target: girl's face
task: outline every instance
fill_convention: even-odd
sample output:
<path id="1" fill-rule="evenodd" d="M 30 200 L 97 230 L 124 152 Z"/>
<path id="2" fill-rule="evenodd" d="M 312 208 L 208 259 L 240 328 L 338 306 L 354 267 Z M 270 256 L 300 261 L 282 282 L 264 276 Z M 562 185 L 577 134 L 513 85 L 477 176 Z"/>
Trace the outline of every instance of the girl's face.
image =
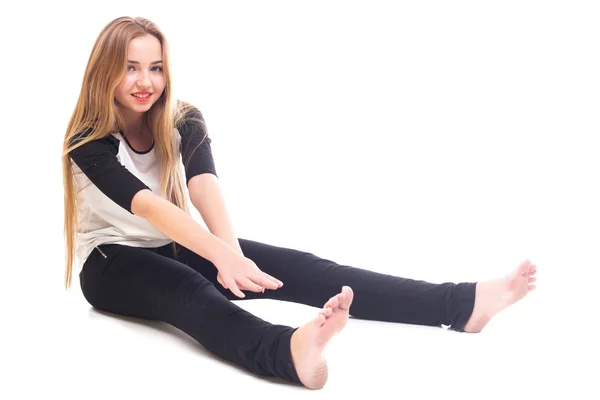
<path id="1" fill-rule="evenodd" d="M 117 106 L 123 110 L 126 114 L 133 113 L 135 114 L 147 112 L 155 102 L 160 98 L 165 87 L 165 79 L 163 75 L 162 52 L 161 46 L 159 40 L 150 34 L 131 40 L 128 49 L 128 61 L 126 74 L 115 92 L 115 98 L 117 102 Z"/>

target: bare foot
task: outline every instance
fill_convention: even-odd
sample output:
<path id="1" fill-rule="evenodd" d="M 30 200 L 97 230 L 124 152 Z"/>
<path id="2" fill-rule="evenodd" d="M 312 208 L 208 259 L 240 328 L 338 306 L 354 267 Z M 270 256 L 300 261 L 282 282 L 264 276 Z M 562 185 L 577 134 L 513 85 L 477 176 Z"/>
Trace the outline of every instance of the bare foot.
<path id="1" fill-rule="evenodd" d="M 328 377 L 327 365 L 324 355 L 324 349 L 331 338 L 345 327 L 349 316 L 349 311 L 354 295 L 350 287 L 344 286 L 341 292 L 328 301 L 315 319 L 305 324 L 295 331 L 291 338 L 291 354 L 298 375 L 303 385 L 311 389 L 321 389 L 325 384 Z"/>
<path id="2" fill-rule="evenodd" d="M 471 333 L 480 332 L 491 319 L 494 315 L 523 298 L 531 291 L 535 289 L 535 275 L 537 271 L 537 267 L 528 260 L 525 260 L 509 274 L 502 278 L 492 280 L 484 281 L 477 283 L 475 301 L 473 312 L 469 320 L 465 326 L 464 330 Z"/>

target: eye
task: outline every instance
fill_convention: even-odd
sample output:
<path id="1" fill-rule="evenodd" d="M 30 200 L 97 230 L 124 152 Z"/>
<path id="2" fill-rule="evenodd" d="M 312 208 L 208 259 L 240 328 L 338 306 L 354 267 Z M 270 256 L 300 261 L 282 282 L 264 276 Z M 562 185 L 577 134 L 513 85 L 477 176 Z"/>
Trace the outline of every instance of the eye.
<path id="1" fill-rule="evenodd" d="M 152 68 L 152 70 L 157 69 L 156 73 L 157 72 L 162 72 L 163 70 L 163 68 L 159 66 L 156 66 Z"/>
<path id="2" fill-rule="evenodd" d="M 130 68 L 134 68 L 134 66 L 133 65 L 129 65 L 127 68 L 127 72 L 131 71 L 130 70 Z"/>

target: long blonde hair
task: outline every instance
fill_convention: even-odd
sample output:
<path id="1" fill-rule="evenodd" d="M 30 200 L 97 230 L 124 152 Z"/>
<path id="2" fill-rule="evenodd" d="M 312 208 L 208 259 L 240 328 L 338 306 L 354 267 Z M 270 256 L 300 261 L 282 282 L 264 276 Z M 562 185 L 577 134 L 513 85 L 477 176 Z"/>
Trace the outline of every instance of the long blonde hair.
<path id="1" fill-rule="evenodd" d="M 162 49 L 163 73 L 165 81 L 165 88 L 162 95 L 146 114 L 147 122 L 153 134 L 156 154 L 161 166 L 161 195 L 187 212 L 188 208 L 177 166 L 179 151 L 173 138 L 173 128 L 190 115 L 194 109 L 191 104 L 174 100 L 170 71 L 169 48 L 165 37 L 156 24 L 144 18 L 120 17 L 108 23 L 100 33 L 92 49 L 84 75 L 79 96 L 64 137 L 62 158 L 64 194 L 64 230 L 66 246 L 65 287 L 70 288 L 75 254 L 76 235 L 78 228 L 78 210 L 76 190 L 68 152 L 91 141 L 103 138 L 116 131 L 123 131 L 125 126 L 123 117 L 115 105 L 114 94 L 126 71 L 128 46 L 131 40 L 140 36 L 153 35 L 160 41 Z"/>

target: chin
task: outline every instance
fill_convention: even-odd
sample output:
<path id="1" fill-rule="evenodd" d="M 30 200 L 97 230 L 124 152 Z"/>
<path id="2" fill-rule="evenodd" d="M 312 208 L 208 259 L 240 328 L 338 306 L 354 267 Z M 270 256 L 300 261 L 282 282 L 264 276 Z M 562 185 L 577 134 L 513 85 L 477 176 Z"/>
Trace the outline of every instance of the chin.
<path id="1" fill-rule="evenodd" d="M 117 106 L 121 108 L 130 112 L 137 113 L 143 113 L 149 111 L 154 105 L 159 100 L 152 100 L 147 103 L 140 103 L 134 100 L 128 100 L 129 101 L 123 102 L 116 100 Z"/>
<path id="2" fill-rule="evenodd" d="M 154 104 L 156 102 L 149 102 L 145 104 L 143 103 L 133 103 L 127 107 L 133 111 L 138 111 L 142 110 L 146 111 L 150 109 Z"/>

